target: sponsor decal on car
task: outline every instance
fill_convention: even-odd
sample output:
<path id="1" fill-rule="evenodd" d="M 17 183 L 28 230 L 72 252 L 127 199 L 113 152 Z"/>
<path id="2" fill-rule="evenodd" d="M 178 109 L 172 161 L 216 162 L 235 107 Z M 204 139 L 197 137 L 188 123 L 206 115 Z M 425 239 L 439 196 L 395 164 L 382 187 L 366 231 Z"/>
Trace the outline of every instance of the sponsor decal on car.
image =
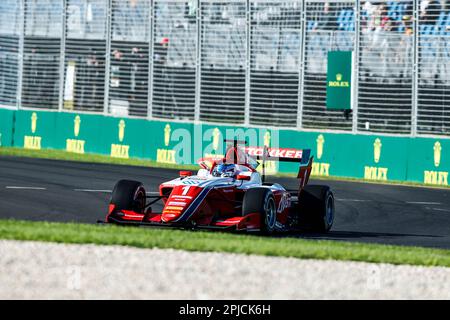
<path id="1" fill-rule="evenodd" d="M 290 207 L 291 204 L 290 197 L 287 193 L 283 193 L 282 197 L 281 198 L 278 206 L 277 213 L 282 213 L 285 209 Z"/>
<path id="2" fill-rule="evenodd" d="M 268 151 L 270 157 L 279 157 L 286 158 L 301 159 L 302 157 L 302 150 L 287 148 L 269 148 Z M 262 147 L 246 147 L 245 150 L 250 156 L 263 156 L 263 152 L 264 148 Z"/>

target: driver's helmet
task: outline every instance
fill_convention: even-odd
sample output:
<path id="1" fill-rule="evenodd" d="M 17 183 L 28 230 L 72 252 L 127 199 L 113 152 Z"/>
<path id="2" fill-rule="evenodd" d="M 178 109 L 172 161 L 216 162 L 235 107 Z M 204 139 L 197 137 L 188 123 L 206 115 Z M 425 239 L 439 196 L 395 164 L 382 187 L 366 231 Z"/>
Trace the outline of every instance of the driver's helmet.
<path id="1" fill-rule="evenodd" d="M 237 170 L 236 165 L 234 164 L 218 164 L 214 169 L 212 173 L 213 176 L 218 177 L 232 177 L 236 174 Z"/>

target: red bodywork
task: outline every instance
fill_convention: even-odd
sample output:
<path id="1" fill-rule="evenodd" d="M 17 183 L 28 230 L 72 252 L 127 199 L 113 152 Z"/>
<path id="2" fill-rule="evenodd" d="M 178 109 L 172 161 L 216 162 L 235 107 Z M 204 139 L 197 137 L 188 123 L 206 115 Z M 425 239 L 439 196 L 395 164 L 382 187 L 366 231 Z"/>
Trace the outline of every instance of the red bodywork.
<path id="1" fill-rule="evenodd" d="M 309 156 L 309 150 L 253 148 L 241 148 L 235 145 L 227 149 L 225 158 L 203 158 L 198 161 L 204 173 L 212 173 L 215 166 L 221 163 L 231 163 L 238 164 L 245 172 L 234 177 L 217 178 L 194 176 L 189 172 L 181 171 L 179 178 L 163 183 L 159 186 L 159 196 L 154 197 L 162 201 L 164 207 L 162 212 L 155 213 L 149 208 L 139 212 L 128 210 L 116 210 L 115 205 L 111 204 L 106 218 L 107 222 L 122 224 L 135 224 L 147 226 L 159 226 L 219 229 L 230 229 L 238 231 L 258 231 L 260 227 L 260 214 L 256 212 L 242 215 L 242 202 L 246 191 L 251 188 L 260 187 L 269 188 L 274 196 L 276 208 L 276 229 L 280 231 L 288 229 L 292 219 L 293 205 L 299 192 L 307 182 L 311 171 L 312 160 Z M 260 176 L 255 167 L 256 159 L 299 162 L 304 165 L 299 168 L 299 189 L 293 192 L 287 190 L 278 184 L 263 184 Z"/>

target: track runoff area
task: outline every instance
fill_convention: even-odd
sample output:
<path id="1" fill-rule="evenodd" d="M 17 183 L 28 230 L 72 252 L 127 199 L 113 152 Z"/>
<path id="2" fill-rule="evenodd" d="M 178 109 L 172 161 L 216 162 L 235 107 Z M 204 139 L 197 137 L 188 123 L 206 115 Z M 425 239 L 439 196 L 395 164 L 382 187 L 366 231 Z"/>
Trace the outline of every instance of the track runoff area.
<path id="1" fill-rule="evenodd" d="M 159 184 L 178 176 L 178 170 L 132 166 L 77 162 L 6 156 L 1 156 L 0 161 L 2 172 L 0 179 L 0 211 L 3 218 L 42 221 L 92 223 L 105 218 L 112 189 L 117 181 L 124 178 L 143 182 L 148 193 L 157 194 Z M 336 215 L 332 230 L 326 234 L 303 233 L 297 236 L 304 238 L 419 246 L 450 249 L 450 189 L 442 189 L 341 181 L 328 181 L 311 179 L 310 184 L 325 184 L 330 186 L 334 193 L 336 204 Z M 293 178 L 278 178 L 269 176 L 268 180 L 279 183 L 288 188 L 296 188 L 298 181 Z M 154 207 L 155 212 L 163 208 Z"/>

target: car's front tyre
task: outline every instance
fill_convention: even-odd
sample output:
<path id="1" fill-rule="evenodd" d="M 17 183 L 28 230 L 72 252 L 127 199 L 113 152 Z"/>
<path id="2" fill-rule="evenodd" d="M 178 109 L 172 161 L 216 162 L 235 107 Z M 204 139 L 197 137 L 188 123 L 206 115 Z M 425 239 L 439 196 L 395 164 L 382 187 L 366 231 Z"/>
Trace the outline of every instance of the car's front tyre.
<path id="1" fill-rule="evenodd" d="M 142 183 L 137 181 L 129 180 L 119 180 L 116 184 L 113 190 L 110 202 L 110 205 L 114 205 L 114 211 L 126 210 L 130 210 L 139 213 L 144 213 L 145 209 L 146 199 L 146 192 Z"/>

